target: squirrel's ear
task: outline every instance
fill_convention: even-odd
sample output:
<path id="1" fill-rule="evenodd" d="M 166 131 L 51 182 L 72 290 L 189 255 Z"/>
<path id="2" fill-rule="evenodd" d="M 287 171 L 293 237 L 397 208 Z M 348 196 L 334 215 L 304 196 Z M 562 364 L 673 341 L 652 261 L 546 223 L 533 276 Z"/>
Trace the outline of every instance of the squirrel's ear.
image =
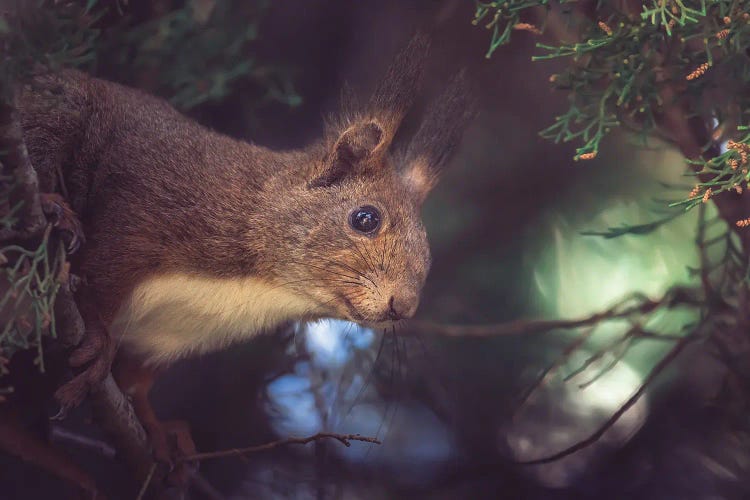
<path id="1" fill-rule="evenodd" d="M 342 132 L 338 139 L 323 160 L 323 167 L 308 184 L 309 187 L 326 187 L 334 184 L 349 174 L 363 170 L 371 163 L 371 159 L 384 147 L 383 130 L 379 124 L 373 121 L 368 121 L 354 124 Z"/>
<path id="2" fill-rule="evenodd" d="M 437 182 L 441 171 L 459 144 L 466 126 L 476 115 L 476 104 L 469 96 L 468 86 L 465 71 L 461 70 L 452 80 L 446 89 L 427 112 L 420 127 L 411 141 L 400 162 L 402 176 L 409 189 L 422 201 Z"/>

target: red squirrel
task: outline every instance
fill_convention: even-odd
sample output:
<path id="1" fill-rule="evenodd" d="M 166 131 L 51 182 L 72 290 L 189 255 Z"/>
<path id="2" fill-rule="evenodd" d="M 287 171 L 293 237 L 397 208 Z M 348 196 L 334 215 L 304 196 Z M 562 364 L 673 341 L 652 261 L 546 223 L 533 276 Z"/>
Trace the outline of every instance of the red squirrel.
<path id="1" fill-rule="evenodd" d="M 183 116 L 164 101 L 139 91 L 70 70 L 35 77 L 21 94 L 20 109 L 24 137 L 43 192 L 63 192 L 82 223 L 86 241 L 74 257 L 72 270 L 84 279 L 76 297 L 87 331 L 81 346 L 71 354 L 71 364 L 82 370 L 56 393 L 63 407 L 75 405 L 107 374 L 116 351 L 124 366 L 161 367 L 186 357 L 217 350 L 290 321 L 308 321 L 329 317 L 377 326 L 413 316 L 430 266 L 430 252 L 419 210 L 473 114 L 466 95 L 464 76 L 459 73 L 428 112 L 407 147 L 391 153 L 391 143 L 417 92 L 429 44 L 426 37 L 418 34 L 399 55 L 367 104 L 342 111 L 338 119 L 328 124 L 323 139 L 300 150 L 276 151 L 216 133 Z M 135 407 L 153 438 L 158 430 L 146 396 L 151 383 L 117 377 L 122 389 L 133 394 Z"/>

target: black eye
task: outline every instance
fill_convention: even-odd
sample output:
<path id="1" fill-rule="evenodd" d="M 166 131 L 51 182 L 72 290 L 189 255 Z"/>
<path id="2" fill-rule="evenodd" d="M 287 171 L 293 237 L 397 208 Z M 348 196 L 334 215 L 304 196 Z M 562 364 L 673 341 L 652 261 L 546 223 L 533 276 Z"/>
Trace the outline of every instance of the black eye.
<path id="1" fill-rule="evenodd" d="M 353 211 L 349 218 L 349 222 L 352 228 L 360 232 L 367 234 L 372 234 L 380 227 L 381 216 L 379 210 L 372 206 L 363 206 Z"/>

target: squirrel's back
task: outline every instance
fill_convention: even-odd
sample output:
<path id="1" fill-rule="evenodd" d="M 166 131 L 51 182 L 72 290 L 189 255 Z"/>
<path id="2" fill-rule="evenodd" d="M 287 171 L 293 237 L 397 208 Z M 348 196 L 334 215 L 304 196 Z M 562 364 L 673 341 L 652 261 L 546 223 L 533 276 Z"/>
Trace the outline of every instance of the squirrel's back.
<path id="1" fill-rule="evenodd" d="M 86 207 L 83 198 L 90 200 L 112 176 L 118 177 L 118 192 L 132 183 L 142 200 L 150 192 L 142 190 L 154 185 L 153 193 L 163 193 L 163 184 L 175 185 L 180 179 L 204 172 L 209 166 L 213 174 L 220 175 L 236 170 L 226 163 L 229 157 L 240 163 L 253 153 L 251 146 L 213 132 L 184 116 L 162 99 L 122 85 L 94 78 L 75 70 L 67 70 L 57 73 L 37 76 L 23 89 L 20 104 L 22 126 L 32 162 L 42 179 L 41 191 L 54 191 L 62 180 L 70 193 L 73 208 L 85 218 Z"/>
<path id="2" fill-rule="evenodd" d="M 134 89 L 90 77 L 78 71 L 68 70 L 59 73 L 37 76 L 25 87 L 20 100 L 21 121 L 30 158 L 39 173 L 41 192 L 61 192 L 67 195 L 72 207 L 82 220 L 87 242 L 77 259 L 80 270 L 98 293 L 117 294 L 133 288 L 145 275 L 187 268 L 199 269 L 210 275 L 228 274 L 238 269 L 252 269 L 252 255 L 247 252 L 239 253 L 235 237 L 248 224 L 240 218 L 252 213 L 253 195 L 260 187 L 272 153 L 262 148 L 215 133 L 184 116 L 163 100 Z M 216 269 L 217 255 L 223 255 L 226 264 L 235 268 Z"/>

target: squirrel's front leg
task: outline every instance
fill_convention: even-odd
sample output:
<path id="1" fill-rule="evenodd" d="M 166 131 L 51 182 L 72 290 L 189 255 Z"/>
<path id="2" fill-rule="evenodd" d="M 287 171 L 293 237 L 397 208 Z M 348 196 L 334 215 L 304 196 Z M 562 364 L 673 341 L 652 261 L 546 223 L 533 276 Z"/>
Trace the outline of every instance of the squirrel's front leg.
<path id="1" fill-rule="evenodd" d="M 84 399 L 91 389 L 101 383 L 110 372 L 111 367 L 115 352 L 115 345 L 109 334 L 99 309 L 91 296 L 89 291 L 84 288 L 76 297 L 76 302 L 85 326 L 84 336 L 80 344 L 74 349 L 69 358 L 69 363 L 76 373 L 72 379 L 61 386 L 55 393 L 55 398 L 60 404 L 63 412 L 78 405 Z"/>
<path id="2" fill-rule="evenodd" d="M 55 393 L 55 397 L 61 405 L 63 413 L 70 408 L 77 406 L 94 386 L 102 382 L 109 373 L 114 353 L 114 348 L 99 310 L 88 291 L 84 289 L 75 299 L 85 327 L 84 335 L 80 344 L 72 353 L 69 359 L 70 364 L 77 372 L 73 379 L 61 386 Z M 56 193 L 40 193 L 40 202 L 45 215 L 65 245 L 68 254 L 74 253 L 85 240 L 82 225 L 76 214 L 61 195 Z"/>
<path id="3" fill-rule="evenodd" d="M 171 471 L 167 477 L 169 483 L 183 489 L 187 487 L 190 479 L 190 473 L 194 465 L 179 459 L 197 453 L 187 422 L 179 420 L 169 421 L 162 421 L 156 414 L 149 400 L 149 394 L 156 379 L 162 371 L 158 368 L 144 365 L 140 360 L 121 351 L 117 353 L 113 368 L 113 375 L 119 387 L 131 400 L 135 413 L 149 435 L 154 457 L 158 461 L 169 464 Z"/>
<path id="4" fill-rule="evenodd" d="M 43 211 L 47 219 L 53 226 L 65 245 L 68 254 L 74 253 L 85 240 L 82 224 L 75 213 L 61 195 L 56 193 L 40 193 L 40 203 Z"/>

